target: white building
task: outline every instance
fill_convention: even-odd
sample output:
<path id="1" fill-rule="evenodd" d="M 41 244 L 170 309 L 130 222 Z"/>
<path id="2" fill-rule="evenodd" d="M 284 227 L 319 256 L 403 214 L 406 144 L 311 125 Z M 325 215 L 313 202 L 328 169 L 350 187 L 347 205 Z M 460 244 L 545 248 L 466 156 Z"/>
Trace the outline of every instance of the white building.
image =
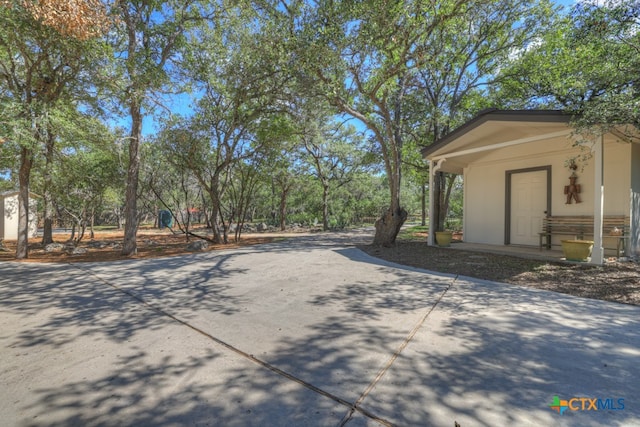
<path id="1" fill-rule="evenodd" d="M 535 247 L 539 244 L 543 218 L 553 216 L 590 216 L 594 218 L 593 236 L 595 241 L 593 263 L 603 263 L 604 248 L 615 247 L 614 237 L 604 234 L 599 224 L 608 216 L 623 216 L 629 220 L 627 253 L 640 256 L 640 144 L 620 142 L 620 138 L 609 133 L 595 139 L 587 149 L 588 160 L 580 162 L 574 173 L 580 188 L 580 203 L 568 202 L 565 188 L 569 186 L 572 172 L 566 163 L 585 154 L 585 149 L 579 147 L 568 115 L 559 111 L 537 110 L 517 111 L 487 110 L 421 152 L 430 163 L 432 172 L 440 171 L 463 175 L 464 186 L 463 233 L 465 242 L 499 245 L 521 245 Z"/>
<path id="2" fill-rule="evenodd" d="M 18 194 L 17 190 L 0 193 L 0 240 L 17 240 L 18 232 L 19 213 Z M 30 207 L 29 218 L 29 237 L 35 237 L 37 233 L 37 205 L 32 193 L 29 203 Z"/>

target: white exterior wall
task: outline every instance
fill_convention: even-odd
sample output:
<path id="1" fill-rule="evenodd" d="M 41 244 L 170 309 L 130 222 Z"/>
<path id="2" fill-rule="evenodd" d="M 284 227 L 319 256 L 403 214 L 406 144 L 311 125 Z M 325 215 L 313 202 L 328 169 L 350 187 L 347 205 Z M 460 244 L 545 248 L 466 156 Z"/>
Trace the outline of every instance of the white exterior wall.
<path id="1" fill-rule="evenodd" d="M 18 220 L 19 217 L 18 212 L 18 197 L 16 193 L 12 195 L 9 195 L 3 198 L 3 214 L 2 218 L 3 224 L 3 234 L 1 237 L 7 240 L 17 240 Z"/>
<path id="2" fill-rule="evenodd" d="M 498 245 L 504 244 L 505 199 L 504 182 L 504 170 L 489 166 L 475 165 L 465 169 L 464 180 L 465 185 L 464 189 L 465 195 L 464 224 L 463 236 L 465 242 L 493 244 Z"/>
<path id="3" fill-rule="evenodd" d="M 604 184 L 605 188 L 604 211 L 605 215 L 630 215 L 631 202 L 629 193 L 631 185 L 632 157 L 632 144 L 612 141 L 605 142 L 604 157 Z"/>
<path id="4" fill-rule="evenodd" d="M 580 149 L 572 146 L 572 142 L 565 138 L 525 144 L 497 150 L 487 154 L 480 160 L 470 164 L 464 171 L 465 195 L 465 217 L 464 240 L 468 242 L 502 245 L 505 241 L 505 223 L 506 171 L 551 166 L 551 215 L 592 215 L 594 203 L 593 197 L 594 167 L 588 160 L 576 172 L 581 189 L 580 195 L 582 203 L 565 204 L 564 186 L 569 184 L 570 171 L 565 165 L 566 160 L 581 153 Z M 607 140 L 605 144 L 604 160 L 605 204 L 604 215 L 629 215 L 630 207 L 631 157 L 631 145 Z M 615 239 L 605 239 L 605 247 L 615 247 Z"/>
<path id="5" fill-rule="evenodd" d="M 633 144 L 631 148 L 631 179 L 630 198 L 632 206 L 631 207 L 631 226 L 632 230 L 630 242 L 629 254 L 634 257 L 640 256 L 640 145 Z"/>
<path id="6" fill-rule="evenodd" d="M 11 193 L 4 196 L 0 195 L 0 239 L 9 240 L 17 240 L 19 215 L 18 214 L 18 193 Z M 37 233 L 37 204 L 34 199 L 30 199 L 29 226 L 29 237 L 35 237 Z"/>

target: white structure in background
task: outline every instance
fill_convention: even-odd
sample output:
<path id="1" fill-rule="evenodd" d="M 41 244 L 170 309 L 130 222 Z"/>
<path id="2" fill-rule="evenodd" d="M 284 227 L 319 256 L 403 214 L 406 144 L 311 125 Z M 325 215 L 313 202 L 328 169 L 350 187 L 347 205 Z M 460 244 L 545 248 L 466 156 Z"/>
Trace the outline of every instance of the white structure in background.
<path id="1" fill-rule="evenodd" d="M 19 215 L 18 208 L 18 191 L 9 191 L 0 193 L 0 240 L 17 240 Z M 37 233 L 37 205 L 33 194 L 30 194 L 30 198 L 29 203 L 30 207 L 29 220 L 29 237 L 35 237 Z"/>

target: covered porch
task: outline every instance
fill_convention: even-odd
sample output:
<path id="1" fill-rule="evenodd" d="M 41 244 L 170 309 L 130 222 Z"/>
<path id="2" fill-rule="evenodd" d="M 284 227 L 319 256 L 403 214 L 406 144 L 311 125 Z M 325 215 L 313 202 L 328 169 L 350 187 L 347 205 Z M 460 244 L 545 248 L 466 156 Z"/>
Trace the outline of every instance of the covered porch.
<path id="1" fill-rule="evenodd" d="M 561 260 L 563 254 L 558 250 L 540 250 L 540 234 L 543 230 L 543 220 L 552 216 L 581 217 L 592 217 L 587 235 L 594 243 L 591 259 L 592 264 L 603 264 L 611 255 L 608 231 L 603 230 L 603 220 L 608 216 L 620 216 L 630 221 L 630 227 L 625 230 L 629 237 L 626 255 L 638 253 L 637 210 L 640 191 L 640 175 L 637 167 L 640 163 L 640 148 L 636 144 L 620 143 L 614 135 L 608 134 L 591 138 L 586 148 L 578 146 L 569 116 L 560 111 L 540 110 L 507 111 L 503 110 L 487 110 L 421 152 L 430 165 L 430 188 L 434 188 L 434 178 L 438 171 L 462 175 L 464 184 L 463 229 L 465 243 L 454 245 L 458 248 L 478 248 L 515 254 Z M 430 195 L 430 236 L 435 236 L 434 191 Z M 560 239 L 572 239 L 555 234 L 549 244 L 559 248 Z M 567 188 L 576 183 L 580 184 L 570 188 L 578 191 L 569 198 Z M 575 158 L 578 164 L 574 170 L 568 167 Z M 433 238 L 428 238 L 429 244 L 434 244 Z"/>
<path id="2" fill-rule="evenodd" d="M 476 252 L 480 254 L 487 253 L 498 255 L 512 256 L 527 259 L 552 262 L 558 262 L 577 263 L 574 261 L 567 261 L 564 256 L 563 252 L 559 249 L 543 250 L 528 246 L 521 246 L 513 245 L 507 246 L 476 243 L 468 243 L 463 241 L 452 244 L 447 250 L 454 250 Z M 604 264 L 614 262 L 625 261 L 629 258 L 622 256 L 619 258 L 613 255 L 606 254 L 603 261 Z"/>

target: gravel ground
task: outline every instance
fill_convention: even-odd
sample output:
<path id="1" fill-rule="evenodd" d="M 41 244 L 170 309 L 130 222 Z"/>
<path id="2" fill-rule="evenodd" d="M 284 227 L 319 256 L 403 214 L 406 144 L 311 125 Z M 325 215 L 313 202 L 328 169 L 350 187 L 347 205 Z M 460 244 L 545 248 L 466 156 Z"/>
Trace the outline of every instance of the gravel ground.
<path id="1" fill-rule="evenodd" d="M 429 246 L 422 242 L 397 240 L 395 247 L 387 248 L 375 247 L 367 245 L 358 247 L 370 255 L 392 262 L 439 272 L 455 274 L 482 279 L 547 290 L 583 297 L 636 305 L 640 305 L 640 265 L 631 262 L 619 263 L 609 263 L 602 267 L 581 264 L 557 263 L 527 259 L 512 256 L 492 254 Z"/>

